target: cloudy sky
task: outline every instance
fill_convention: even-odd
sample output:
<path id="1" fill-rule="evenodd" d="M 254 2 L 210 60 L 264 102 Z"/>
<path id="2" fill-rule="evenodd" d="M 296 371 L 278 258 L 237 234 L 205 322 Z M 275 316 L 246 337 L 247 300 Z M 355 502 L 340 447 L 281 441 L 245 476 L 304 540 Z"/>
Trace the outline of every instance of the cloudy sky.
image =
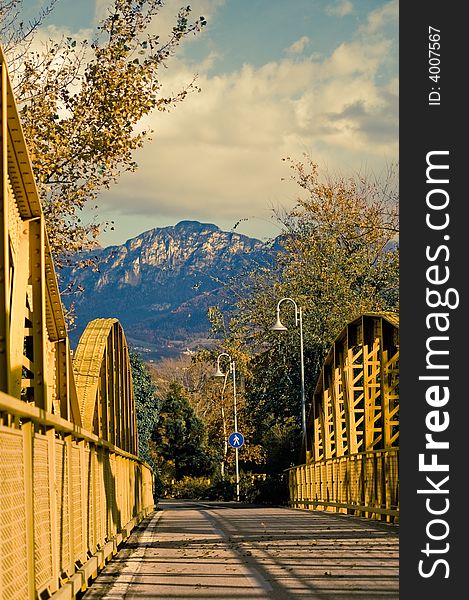
<path id="1" fill-rule="evenodd" d="M 164 92 L 176 92 L 196 74 L 201 93 L 192 95 L 168 113 L 158 113 L 149 118 L 154 138 L 135 156 L 140 168 L 135 173 L 122 177 L 117 185 L 100 197 L 99 220 L 114 219 L 116 229 L 101 236 L 102 245 L 118 244 L 153 227 L 172 225 L 185 218 L 214 223 L 227 231 L 242 219 L 236 231 L 264 239 L 278 233 L 272 214 L 272 209 L 292 207 L 299 190 L 289 179 L 288 168 L 282 158 L 288 156 L 300 159 L 305 152 L 325 171 L 346 175 L 359 171 L 378 175 L 398 159 L 398 1 L 371 0 L 189 0 L 194 16 L 204 15 L 209 23 L 201 33 L 187 41 L 161 74 Z M 49 34 L 64 32 L 86 37 L 107 6 L 104 0 L 61 0 L 46 24 Z M 181 0 L 168 0 L 152 26 L 163 37 L 173 25 Z M 37 0 L 25 0 L 25 4 L 38 6 Z"/>

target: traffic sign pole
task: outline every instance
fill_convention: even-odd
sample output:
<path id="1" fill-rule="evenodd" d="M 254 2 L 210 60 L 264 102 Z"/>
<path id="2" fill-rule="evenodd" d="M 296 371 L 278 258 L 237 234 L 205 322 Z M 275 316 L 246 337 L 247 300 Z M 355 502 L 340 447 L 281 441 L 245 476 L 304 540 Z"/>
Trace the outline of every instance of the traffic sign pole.
<path id="1" fill-rule="evenodd" d="M 237 411 L 236 388 L 236 381 L 235 364 L 232 360 L 233 384 L 233 389 L 234 411 L 234 428 L 236 432 L 238 431 L 237 422 Z M 236 445 L 235 452 L 235 458 L 236 480 L 236 499 L 239 503 L 240 496 L 239 481 L 239 473 L 238 452 L 238 448 Z"/>
<path id="2" fill-rule="evenodd" d="M 225 352 L 222 353 L 217 356 L 217 369 L 214 376 L 219 377 L 226 377 L 226 375 L 220 368 L 220 357 L 225 356 L 230 360 L 229 369 L 233 377 L 233 394 L 234 416 L 234 421 L 235 433 L 230 435 L 235 436 L 232 443 L 231 441 L 231 436 L 228 441 L 235 450 L 236 482 L 236 499 L 238 502 L 240 498 L 239 473 L 238 450 L 244 442 L 244 436 L 243 436 L 237 432 L 237 409 L 236 386 L 236 373 L 235 364 L 230 355 Z"/>

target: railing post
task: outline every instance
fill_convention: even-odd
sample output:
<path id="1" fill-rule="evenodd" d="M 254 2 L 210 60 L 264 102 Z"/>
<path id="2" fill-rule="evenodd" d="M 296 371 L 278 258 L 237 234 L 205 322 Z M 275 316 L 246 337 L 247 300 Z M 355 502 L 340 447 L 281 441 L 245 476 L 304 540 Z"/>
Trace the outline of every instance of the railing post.
<path id="1" fill-rule="evenodd" d="M 76 442 L 78 449 L 77 455 L 79 464 L 81 495 L 80 493 L 81 501 L 81 508 L 82 524 L 81 528 L 82 532 L 81 537 L 82 542 L 80 559 L 83 564 L 86 560 L 89 542 L 88 535 L 88 516 L 86 510 L 88 499 L 86 494 L 87 490 L 87 469 L 85 457 L 85 440 L 81 440 Z"/>
<path id="2" fill-rule="evenodd" d="M 46 433 L 48 444 L 49 466 L 49 491 L 50 505 L 51 527 L 51 550 L 52 566 L 51 564 L 52 578 L 51 591 L 54 592 L 58 587 L 59 576 L 58 569 L 57 526 L 57 509 L 56 486 L 56 457 L 55 434 L 55 429 L 49 428 Z"/>
<path id="3" fill-rule="evenodd" d="M 91 514 L 88 515 L 88 526 L 92 538 L 90 548 L 93 555 L 96 551 L 98 542 L 97 523 L 97 505 L 96 482 L 97 473 L 96 472 L 96 449 L 94 444 L 90 444 L 89 453 L 89 472 L 88 477 L 89 481 L 88 492 L 91 502 L 88 499 L 88 507 L 91 503 Z"/>
<path id="4" fill-rule="evenodd" d="M 68 435 L 64 437 L 64 450 L 66 459 L 66 463 L 67 489 L 63 489 L 67 495 L 68 517 L 69 539 L 69 565 L 67 565 L 67 569 L 71 574 L 75 561 L 75 536 L 73 520 L 73 487 L 72 476 L 73 472 L 72 465 L 72 435 Z M 65 468 L 64 470 L 64 479 L 65 477 Z"/>
<path id="5" fill-rule="evenodd" d="M 34 517 L 33 494 L 33 447 L 34 425 L 30 420 L 22 425 L 22 429 L 24 437 L 23 442 L 23 448 L 25 503 L 26 529 L 26 538 L 27 570 L 26 576 L 28 583 L 28 596 L 29 600 L 34 600 L 36 595 L 35 592 L 35 563 L 34 540 Z"/>

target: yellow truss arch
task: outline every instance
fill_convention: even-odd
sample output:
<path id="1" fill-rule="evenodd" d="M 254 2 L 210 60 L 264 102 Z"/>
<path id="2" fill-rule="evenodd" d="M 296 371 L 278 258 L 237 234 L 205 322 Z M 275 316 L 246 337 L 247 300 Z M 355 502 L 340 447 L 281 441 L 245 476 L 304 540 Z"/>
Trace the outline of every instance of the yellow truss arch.
<path id="1" fill-rule="evenodd" d="M 399 319 L 396 313 L 364 313 L 346 325 L 332 345 L 323 363 L 313 395 L 307 421 L 306 463 L 289 469 L 290 505 L 296 508 L 308 508 L 341 512 L 397 523 L 399 515 Z"/>
<path id="2" fill-rule="evenodd" d="M 138 445 L 134 398 L 128 348 L 124 332 L 118 320 L 114 318 L 100 318 L 92 321 L 88 324 L 81 337 L 73 361 L 73 367 L 82 423 L 83 427 L 131 454 L 137 454 Z"/>
<path id="3" fill-rule="evenodd" d="M 308 433 L 307 448 L 313 461 L 319 461 L 369 451 L 397 448 L 399 444 L 399 319 L 397 313 L 366 313 L 349 323 L 339 334 L 324 361 L 313 396 L 308 418 Z"/>

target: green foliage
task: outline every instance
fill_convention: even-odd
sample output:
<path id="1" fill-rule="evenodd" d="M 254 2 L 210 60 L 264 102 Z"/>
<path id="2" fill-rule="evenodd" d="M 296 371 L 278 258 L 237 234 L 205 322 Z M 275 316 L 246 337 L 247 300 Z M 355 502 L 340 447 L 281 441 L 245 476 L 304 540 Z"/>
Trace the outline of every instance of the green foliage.
<path id="1" fill-rule="evenodd" d="M 209 489 L 207 490 L 205 498 L 209 500 L 214 500 L 227 501 L 234 500 L 236 492 L 235 483 L 234 477 L 230 480 L 226 478 L 216 478 L 213 482 Z"/>
<path id="2" fill-rule="evenodd" d="M 173 382 L 162 402 L 158 421 L 153 431 L 152 439 L 156 456 L 159 463 L 165 462 L 174 465 L 174 479 L 179 480 L 188 475 L 194 476 L 211 474 L 213 469 L 214 461 L 207 444 L 207 439 L 203 421 L 196 415 L 181 385 Z M 166 466 L 167 479 L 171 478 L 171 473 Z"/>
<path id="3" fill-rule="evenodd" d="M 242 352 L 249 360 L 244 359 L 246 384 L 245 395 L 246 410 L 253 425 L 253 442 L 263 449 L 266 455 L 264 465 L 267 474 L 275 478 L 293 464 L 298 464 L 302 439 L 301 428 L 300 339 L 293 303 L 281 303 L 281 320 L 289 330 L 280 333 L 272 331 L 278 300 L 291 297 L 303 311 L 305 378 L 307 403 L 315 387 L 318 373 L 326 352 L 347 322 L 365 312 L 397 311 L 399 282 L 398 225 L 398 203 L 396 173 L 391 170 L 384 180 L 361 177 L 320 179 L 317 166 L 309 160 L 295 162 L 288 159 L 292 174 L 301 191 L 296 206 L 285 214 L 277 213 L 278 223 L 282 228 L 275 268 L 258 270 L 238 286 L 237 292 L 244 296 L 237 304 L 237 312 L 228 326 L 221 327 L 222 318 L 214 308 L 211 313 L 216 332 L 225 334 L 224 346 L 236 348 L 239 356 Z"/>
<path id="4" fill-rule="evenodd" d="M 280 298 L 293 298 L 303 310 L 304 351 L 307 399 L 311 397 L 325 353 L 346 323 L 362 313 L 398 309 L 398 226 L 397 199 L 391 182 L 379 183 L 360 178 L 319 181 L 316 164 L 291 163 L 293 176 L 304 194 L 293 210 L 277 217 L 283 228 L 276 263 L 272 268 L 257 271 L 245 280 L 239 282 L 237 312 L 230 322 L 216 306 L 209 312 L 214 334 L 224 339 L 218 350 L 201 350 L 180 370 L 172 363 L 168 369 L 172 376 L 179 372 L 179 382 L 170 384 L 153 438 L 162 481 L 168 493 L 181 497 L 224 499 L 234 499 L 234 453 L 227 443 L 228 434 L 233 430 L 233 381 L 226 355 L 220 362 L 226 377 L 215 380 L 211 377 L 219 354 L 226 351 L 236 365 L 238 429 L 245 435 L 246 442 L 239 453 L 241 499 L 248 502 L 286 503 L 288 493 L 286 469 L 302 461 L 301 448 L 300 337 L 293 304 L 286 302 L 281 304 L 281 320 L 289 329 L 281 333 L 271 331 Z M 219 477 L 211 484 L 203 477 L 215 474 Z"/>
<path id="5" fill-rule="evenodd" d="M 211 480 L 204 477 L 198 477 L 184 476 L 182 479 L 174 481 L 166 491 L 166 495 L 174 498 L 193 499 L 198 500 L 203 499 L 207 499 L 208 490 L 211 488 Z"/>
<path id="6" fill-rule="evenodd" d="M 66 254 L 93 247 L 101 230 L 101 224 L 83 222 L 79 214 L 87 202 L 95 200 L 99 192 L 110 187 L 124 171 L 135 171 L 134 151 L 141 146 L 151 133 L 139 126 L 143 119 L 155 110 L 164 111 L 182 101 L 190 91 L 200 91 L 193 81 L 176 94 L 162 96 L 158 73 L 186 36 L 198 32 L 206 24 L 203 16 L 190 23 L 190 7 L 181 8 L 167 41 L 161 41 L 159 36 L 148 31 L 163 2 L 159 0 L 113 0 L 106 16 L 98 26 L 94 40 L 78 42 L 71 38 L 49 42 L 42 52 L 33 52 L 24 48 L 19 41 L 7 54 L 25 135 L 28 145 L 47 223 L 51 247 L 59 267 Z M 15 2 L 0 4 L 3 29 L 13 28 L 16 21 L 7 18 L 15 16 Z"/>
<path id="7" fill-rule="evenodd" d="M 272 410 L 268 415 L 267 419 L 259 429 L 262 433 L 262 443 L 267 450 L 267 455 L 265 465 L 265 471 L 268 473 L 281 473 L 286 469 L 298 463 L 300 451 L 300 446 L 298 442 L 300 435 L 300 429 L 298 423 L 298 416 L 300 409 L 299 401 L 296 407 L 298 412 L 294 415 L 286 417 L 276 414 Z"/>
<path id="8" fill-rule="evenodd" d="M 139 352 L 130 350 L 129 354 L 133 383 L 138 435 L 138 455 L 140 459 L 145 461 L 155 469 L 155 463 L 151 453 L 149 444 L 155 424 L 158 418 L 160 401 L 157 396 L 157 389 L 148 369 Z"/>
<path id="9" fill-rule="evenodd" d="M 166 497 L 186 499 L 230 501 L 234 499 L 235 495 L 235 483 L 226 479 L 220 479 L 212 480 L 206 477 L 200 477 L 184 476 L 181 480 L 171 480 L 164 488 L 162 494 Z"/>
<path id="10" fill-rule="evenodd" d="M 310 162 L 289 162 L 294 178 L 304 194 L 289 213 L 277 216 L 283 231 L 280 250 L 277 257 L 278 271 L 257 273 L 255 283 L 245 298 L 238 303 L 238 316 L 232 325 L 237 329 L 243 328 L 259 344 L 281 354 L 284 362 L 283 341 L 298 354 L 298 329 L 295 325 L 294 307 L 287 302 L 281 306 L 282 320 L 290 330 L 280 335 L 269 330 L 274 321 L 276 304 L 283 297 L 293 298 L 302 308 L 306 358 L 315 377 L 324 355 L 339 332 L 346 323 L 363 312 L 394 310 L 398 309 L 399 264 L 398 259 L 398 214 L 397 193 L 392 183 L 393 174 L 383 183 L 361 177 L 320 180 L 317 165 Z"/>
<path id="11" fill-rule="evenodd" d="M 260 504 L 271 504 L 282 505 L 287 504 L 289 498 L 288 489 L 288 481 L 286 472 L 275 472 L 258 475 L 260 474 L 246 473 L 240 479 L 240 498 L 246 502 Z"/>
<path id="12" fill-rule="evenodd" d="M 284 250 L 279 257 L 284 272 L 278 291 L 290 292 L 304 308 L 308 346 L 318 348 L 320 359 L 345 323 L 363 312 L 396 310 L 398 300 L 398 216 L 397 193 L 389 179 L 383 184 L 363 177 L 330 179 L 323 182 L 319 178 L 317 165 L 309 161 L 292 163 L 293 177 L 305 195 L 284 220 L 286 231 Z"/>
<path id="13" fill-rule="evenodd" d="M 235 497 L 235 482 L 233 478 L 212 480 L 206 477 L 183 476 L 180 480 L 172 480 L 166 485 L 162 494 L 166 497 L 183 499 L 204 500 L 233 501 Z M 287 473 L 275 474 L 259 474 L 248 472 L 240 474 L 240 500 L 245 502 L 263 504 L 286 504 L 288 499 Z"/>

